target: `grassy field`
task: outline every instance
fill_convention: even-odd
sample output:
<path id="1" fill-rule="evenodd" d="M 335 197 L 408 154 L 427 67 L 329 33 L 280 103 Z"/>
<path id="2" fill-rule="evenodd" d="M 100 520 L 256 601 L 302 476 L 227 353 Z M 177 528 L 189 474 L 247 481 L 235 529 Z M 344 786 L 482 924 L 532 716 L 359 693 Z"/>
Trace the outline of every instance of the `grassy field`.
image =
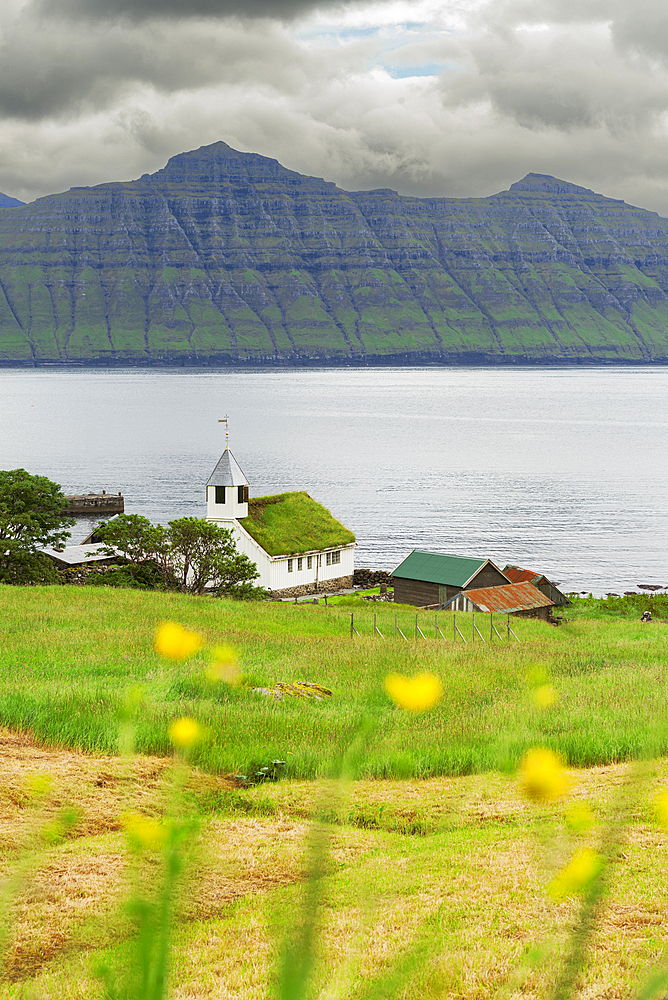
<path id="1" fill-rule="evenodd" d="M 579 906 L 575 898 L 557 902 L 548 895 L 550 880 L 580 844 L 597 845 L 606 822 L 619 812 L 620 790 L 629 789 L 628 764 L 575 772 L 568 801 L 552 807 L 533 807 L 520 796 L 514 775 L 495 775 L 394 782 L 356 781 L 339 797 L 330 782 L 289 782 L 239 793 L 220 778 L 194 773 L 189 785 L 189 808 L 199 824 L 196 849 L 200 861 L 180 898 L 172 937 L 170 994 L 179 1000 L 221 997 L 249 1000 L 272 995 L 282 934 L 297 923 L 305 892 L 305 855 L 311 822 L 336 802 L 336 818 L 326 829 L 329 857 L 323 880 L 316 960 L 304 998 L 551 997 Z M 133 860 L 118 818 L 129 806 L 159 818 L 165 807 L 171 763 L 163 758 L 139 757 L 132 761 L 47 748 L 5 731 L 0 733 L 0 863 L 4 870 L 22 858 L 23 881 L 15 901 L 0 989 L 0 998 L 79 1000 L 103 996 L 96 972 L 101 966 L 130 960 L 133 924 L 124 903 L 132 883 Z M 668 909 L 665 896 L 668 837 L 653 824 L 650 797 L 668 781 L 668 765 L 651 764 L 613 872 L 576 996 L 609 1000 L 634 996 L 661 962 Z M 77 824 L 67 837 L 26 860 L 20 848 L 35 837 L 35 829 L 65 805 L 77 811 Z M 587 800 L 596 818 L 591 831 L 578 836 L 564 821 L 570 804 Z M 49 773 L 54 783 L 39 816 L 31 809 L 26 785 L 34 773 Z M 397 984 L 390 971 L 398 959 L 406 982 Z"/>
<path id="2" fill-rule="evenodd" d="M 144 701 L 137 733 L 137 748 L 144 753 L 168 753 L 167 728 L 172 719 L 190 714 L 209 729 L 209 738 L 199 751 L 197 764 L 214 774 L 246 773 L 270 759 L 285 760 L 291 777 L 308 778 L 329 773 L 363 724 L 369 727 L 366 750 L 360 762 L 360 778 L 460 775 L 513 766 L 528 747 L 538 743 L 557 749 L 573 767 L 609 763 L 666 750 L 668 627 L 660 623 L 642 624 L 634 610 L 598 617 L 586 601 L 568 613 L 573 619 L 557 628 L 543 622 L 512 619 L 519 640 L 474 641 L 471 615 L 457 615 L 457 624 L 469 642 L 453 641 L 452 615 L 445 613 L 438 619 L 446 639 L 434 639 L 434 614 L 422 613 L 417 619 L 427 639 L 415 638 L 415 609 L 363 602 L 354 611 L 359 637 L 350 638 L 350 607 L 340 606 L 241 603 L 176 595 L 101 588 L 0 588 L 0 723 L 53 744 L 114 753 L 117 747 L 119 714 L 129 689 L 141 686 Z M 207 651 L 182 665 L 161 660 L 151 647 L 155 625 L 168 618 L 203 633 L 209 644 L 225 642 L 236 647 L 247 684 L 239 688 L 213 687 L 206 681 Z M 444 699 L 428 716 L 413 716 L 395 708 L 383 691 L 383 678 L 391 671 L 410 674 L 431 670 L 442 679 Z M 251 689 L 299 680 L 318 683 L 333 691 L 325 700 L 261 696 Z M 542 672 L 550 676 L 559 700 L 549 712 L 540 711 L 533 702 L 531 681 Z M 489 616 L 476 616 L 482 633 L 489 639 Z M 394 637 L 395 617 L 408 640 Z M 384 639 L 373 635 L 374 615 Z"/>
<path id="3" fill-rule="evenodd" d="M 167 733 L 170 721 L 190 714 L 209 730 L 178 800 L 182 819 L 191 825 L 190 876 L 180 887 L 171 934 L 170 994 L 179 1000 L 213 997 L 378 1000 L 396 998 L 555 998 L 582 904 L 575 895 L 553 899 L 551 882 L 581 847 L 608 857 L 603 898 L 588 932 L 585 962 L 569 997 L 617 999 L 640 995 L 649 1000 L 665 995 L 664 941 L 668 915 L 665 887 L 668 835 L 657 826 L 653 797 L 668 786 L 668 762 L 657 758 L 666 748 L 666 623 L 641 624 L 639 602 L 576 601 L 563 625 L 513 619 L 516 639 L 473 640 L 472 616 L 456 615 L 466 642 L 452 640 L 452 615 L 438 617 L 446 639 L 434 637 L 434 615 L 417 614 L 425 638 L 415 638 L 415 609 L 362 602 L 336 606 L 230 602 L 170 594 L 79 587 L 0 588 L 0 735 L 0 869 L 11 876 L 0 892 L 0 945 L 5 944 L 0 1000 L 107 1000 L 98 972 L 132 961 L 135 921 L 128 902 L 139 883 L 150 888 L 158 858 L 133 855 L 122 822 L 128 810 L 157 821 L 173 810 L 174 773 Z M 184 664 L 169 664 L 152 650 L 155 625 L 168 618 L 203 633 L 208 644 L 232 643 L 248 682 L 236 690 L 208 684 L 208 649 Z M 313 963 L 304 988 L 288 994 L 277 985 L 283 939 L 297 929 L 314 890 L 308 876 L 315 830 L 326 851 L 318 880 Z M 557 748 L 573 766 L 567 797 L 554 804 L 534 805 L 522 797 L 514 765 L 527 748 L 536 744 Z M 444 683 L 444 700 L 419 717 L 399 710 L 384 695 L 383 680 L 388 672 L 434 671 Z M 277 757 L 287 761 L 291 780 L 241 788 L 229 775 Z M 317 682 L 333 691 L 325 700 L 260 696 L 251 690 L 299 680 Z M 119 732 L 129 693 L 144 698 L 136 713 L 136 757 L 118 756 Z M 349 782 L 331 779 L 350 743 L 362 734 Z M 547 682 L 556 690 L 557 702 L 540 710 L 534 695 Z M 572 809 L 587 804 L 592 824 L 573 825 Z M 37 801 L 34 775 L 49 776 L 52 783 Z M 361 637 L 350 637 L 351 606 Z M 664 613 L 662 598 L 651 599 L 656 617 Z M 489 617 L 475 616 L 486 637 Z M 374 616 L 385 639 L 373 635 Z M 408 640 L 394 634 L 395 618 Z"/>

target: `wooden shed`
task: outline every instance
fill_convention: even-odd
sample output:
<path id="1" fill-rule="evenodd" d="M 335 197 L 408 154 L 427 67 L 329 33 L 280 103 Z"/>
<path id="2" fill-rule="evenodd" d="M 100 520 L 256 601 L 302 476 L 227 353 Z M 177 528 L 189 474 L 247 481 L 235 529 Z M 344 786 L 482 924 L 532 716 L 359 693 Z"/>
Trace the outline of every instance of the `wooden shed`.
<path id="1" fill-rule="evenodd" d="M 485 613 L 497 613 L 510 614 L 522 617 L 537 617 L 544 620 L 549 620 L 554 602 L 530 582 L 482 588 L 470 589 L 453 598 L 451 604 L 452 610 L 471 611 L 479 611 Z"/>
<path id="2" fill-rule="evenodd" d="M 394 585 L 394 598 L 397 603 L 411 604 L 420 607 L 445 604 L 458 594 L 469 589 L 495 587 L 511 583 L 508 578 L 490 559 L 469 558 L 414 549 L 410 554 L 392 573 Z"/>
<path id="3" fill-rule="evenodd" d="M 544 594 L 552 601 L 555 606 L 567 606 L 571 604 L 566 596 L 544 575 L 528 569 L 514 565 L 505 565 L 503 572 L 513 583 L 521 583 L 526 582 L 530 583 Z"/>

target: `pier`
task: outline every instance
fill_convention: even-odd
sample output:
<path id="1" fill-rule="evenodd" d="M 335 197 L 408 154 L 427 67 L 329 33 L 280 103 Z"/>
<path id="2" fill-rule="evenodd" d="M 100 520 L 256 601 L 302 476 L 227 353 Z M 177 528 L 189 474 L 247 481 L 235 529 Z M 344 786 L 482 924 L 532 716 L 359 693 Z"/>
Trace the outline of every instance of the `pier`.
<path id="1" fill-rule="evenodd" d="M 92 493 L 67 496 L 69 504 L 64 513 L 71 516 L 82 516 L 94 514 L 116 514 L 124 512 L 124 499 L 120 491 L 116 495 L 104 491 L 100 494 Z"/>

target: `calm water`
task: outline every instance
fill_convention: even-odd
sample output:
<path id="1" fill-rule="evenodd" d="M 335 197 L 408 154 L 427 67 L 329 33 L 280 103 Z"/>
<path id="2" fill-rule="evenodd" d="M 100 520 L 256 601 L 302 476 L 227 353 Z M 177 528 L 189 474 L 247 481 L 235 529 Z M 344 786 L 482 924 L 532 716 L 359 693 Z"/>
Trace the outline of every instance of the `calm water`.
<path id="1" fill-rule="evenodd" d="M 127 510 L 164 522 L 178 515 L 205 515 L 205 483 L 225 444 L 219 417 L 230 415 L 232 449 L 257 495 L 304 488 L 353 530 L 358 538 L 357 565 L 391 569 L 414 547 L 491 558 L 502 567 L 509 562 L 536 568 L 562 583 L 564 589 L 600 593 L 631 589 L 641 582 L 668 585 L 668 368 L 580 369 L 350 369 L 248 371 L 226 369 L 89 371 L 0 370 L 0 468 L 23 467 L 58 481 L 66 492 L 123 491 Z M 89 527 L 81 522 L 74 531 L 73 541 L 81 541 Z"/>

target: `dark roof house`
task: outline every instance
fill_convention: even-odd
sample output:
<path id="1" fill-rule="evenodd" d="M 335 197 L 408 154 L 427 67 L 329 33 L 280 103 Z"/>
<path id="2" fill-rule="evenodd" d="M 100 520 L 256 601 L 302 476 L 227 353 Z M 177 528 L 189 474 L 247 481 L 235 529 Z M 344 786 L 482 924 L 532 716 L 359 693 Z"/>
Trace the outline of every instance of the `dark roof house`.
<path id="1" fill-rule="evenodd" d="M 445 603 L 460 592 L 482 587 L 497 587 L 511 582 L 491 560 L 458 556 L 415 549 L 393 572 L 395 602 L 409 604 L 421 607 Z"/>
<path id="2" fill-rule="evenodd" d="M 553 583 L 542 574 L 511 564 L 505 566 L 503 573 L 514 583 L 530 582 L 544 594 L 557 606 L 568 606 L 570 602 L 554 583 Z"/>

